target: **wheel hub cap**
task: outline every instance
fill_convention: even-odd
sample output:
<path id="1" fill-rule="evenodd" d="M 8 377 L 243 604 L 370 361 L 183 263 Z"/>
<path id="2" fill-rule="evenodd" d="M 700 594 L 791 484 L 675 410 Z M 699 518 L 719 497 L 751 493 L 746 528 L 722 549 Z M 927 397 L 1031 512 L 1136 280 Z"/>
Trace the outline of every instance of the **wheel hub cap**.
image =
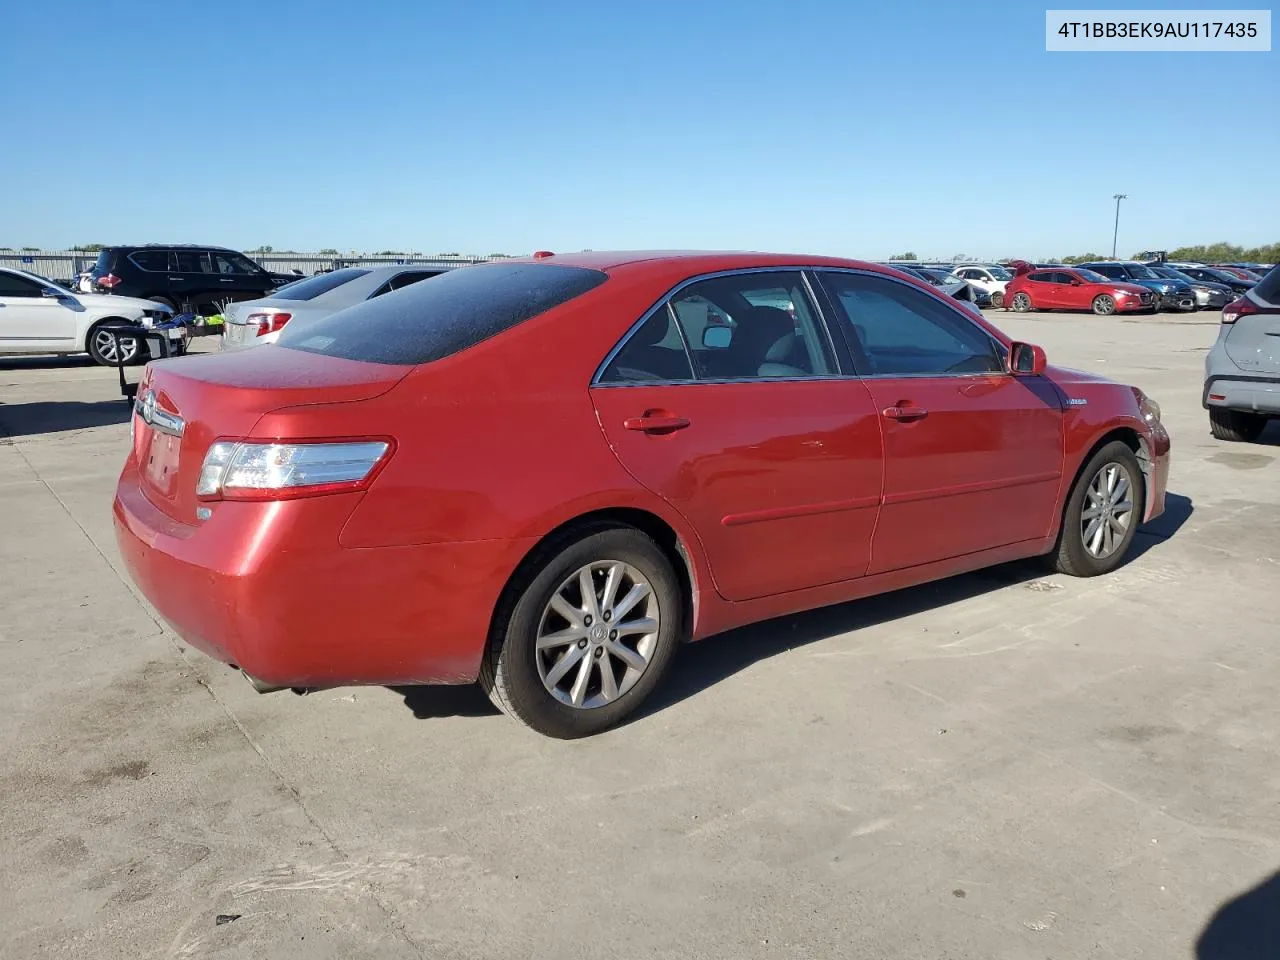
<path id="1" fill-rule="evenodd" d="M 1118 551 L 1122 545 L 1133 521 L 1134 505 L 1131 498 L 1133 482 L 1128 469 L 1120 463 L 1112 462 L 1101 466 L 1086 489 L 1086 500 L 1081 513 L 1080 535 L 1086 551 L 1095 559 L 1106 559 Z"/>
<path id="2" fill-rule="evenodd" d="M 630 690 L 646 671 L 656 649 L 661 617 L 657 597 L 649 581 L 639 570 L 621 561 L 603 560 L 587 564 L 565 579 L 547 604 L 539 621 L 535 653 L 539 675 L 547 691 L 562 703 L 580 709 L 592 709 L 610 703 Z"/>

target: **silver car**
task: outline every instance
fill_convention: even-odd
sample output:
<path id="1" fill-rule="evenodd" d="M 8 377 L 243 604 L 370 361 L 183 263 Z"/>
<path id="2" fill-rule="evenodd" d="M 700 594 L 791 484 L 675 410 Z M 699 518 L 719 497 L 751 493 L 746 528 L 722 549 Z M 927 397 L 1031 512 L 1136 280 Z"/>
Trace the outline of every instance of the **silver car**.
<path id="1" fill-rule="evenodd" d="M 344 268 L 295 281 L 277 289 L 269 297 L 226 304 L 224 311 L 224 326 L 220 348 L 225 351 L 241 350 L 275 342 L 286 325 L 306 324 L 356 304 L 440 274 L 451 268 L 421 265 L 396 265 Z"/>
<path id="2" fill-rule="evenodd" d="M 1209 414 L 1211 432 L 1217 439 L 1250 442 L 1258 439 L 1271 418 L 1280 418 L 1280 267 L 1272 269 L 1258 284 L 1224 309 L 1218 338 L 1207 356 L 1203 403 Z"/>

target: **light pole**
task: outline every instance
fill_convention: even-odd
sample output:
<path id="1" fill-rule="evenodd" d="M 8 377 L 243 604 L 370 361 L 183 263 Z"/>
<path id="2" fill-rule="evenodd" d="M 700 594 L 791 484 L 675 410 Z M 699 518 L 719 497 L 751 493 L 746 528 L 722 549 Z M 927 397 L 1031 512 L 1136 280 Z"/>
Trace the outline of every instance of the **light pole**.
<path id="1" fill-rule="evenodd" d="M 1116 202 L 1115 227 L 1113 234 L 1113 244 L 1112 259 L 1116 259 L 1118 232 L 1118 226 L 1121 200 L 1126 199 L 1128 195 L 1118 193 L 1113 196 Z"/>

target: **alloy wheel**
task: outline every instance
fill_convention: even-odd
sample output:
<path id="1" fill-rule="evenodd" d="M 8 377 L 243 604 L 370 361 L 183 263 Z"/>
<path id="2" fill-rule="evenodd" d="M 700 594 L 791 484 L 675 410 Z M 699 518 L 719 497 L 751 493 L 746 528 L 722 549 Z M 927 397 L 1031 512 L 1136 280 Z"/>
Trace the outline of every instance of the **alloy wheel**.
<path id="1" fill-rule="evenodd" d="M 1015 311 L 1020 312 L 1028 312 L 1031 308 L 1031 302 L 1028 295 L 1020 292 L 1013 297 L 1012 304 Z"/>
<path id="2" fill-rule="evenodd" d="M 94 345 L 97 353 L 109 364 L 115 364 L 121 362 L 127 364 L 132 362 L 138 352 L 138 341 L 130 337 L 120 337 L 119 342 L 119 357 L 117 353 L 117 339 L 105 330 L 99 330 L 94 335 Z"/>
<path id="3" fill-rule="evenodd" d="M 653 587 L 638 569 L 620 560 L 604 560 L 588 563 L 563 581 L 547 603 L 540 618 L 535 647 L 538 672 L 546 690 L 560 702 L 579 709 L 592 709 L 612 702 L 632 688 L 648 668 L 657 647 L 662 614 Z"/>
<path id="4" fill-rule="evenodd" d="M 1103 465 L 1095 474 L 1086 490 L 1086 504 L 1081 513 L 1080 535 L 1084 546 L 1089 555 L 1099 560 L 1107 559 L 1121 547 L 1134 517 L 1134 504 L 1132 499 L 1133 481 L 1128 470 L 1123 464 L 1112 461 Z"/>

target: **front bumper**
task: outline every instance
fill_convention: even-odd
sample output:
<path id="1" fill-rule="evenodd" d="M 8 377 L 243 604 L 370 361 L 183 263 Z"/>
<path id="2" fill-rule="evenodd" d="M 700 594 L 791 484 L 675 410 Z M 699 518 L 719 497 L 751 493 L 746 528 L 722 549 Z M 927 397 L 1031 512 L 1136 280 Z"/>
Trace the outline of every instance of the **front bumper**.
<path id="1" fill-rule="evenodd" d="M 1151 310 L 1157 307 L 1157 296 L 1149 293 L 1140 296 L 1115 297 L 1116 308 L 1118 312 L 1130 312 Z"/>
<path id="2" fill-rule="evenodd" d="M 1226 306 L 1233 298 L 1224 292 L 1220 291 L 1205 290 L 1195 292 L 1196 305 L 1198 309 L 1219 309 Z"/>
<path id="3" fill-rule="evenodd" d="M 1215 407 L 1245 412 L 1249 412 L 1280 416 L 1280 377 L 1237 375 L 1222 376 L 1211 376 L 1206 380 L 1201 404 L 1206 408 Z"/>
<path id="4" fill-rule="evenodd" d="M 234 665 L 262 683 L 280 687 L 329 687 L 353 684 L 465 683 L 476 679 L 500 590 L 534 541 L 499 540 L 356 549 L 340 547 L 338 535 L 363 493 L 261 503 L 221 501 L 204 524 L 181 524 L 155 508 L 139 488 L 137 470 L 131 458 L 121 476 L 114 504 L 115 533 L 124 564 L 141 591 L 182 639 L 213 658 Z"/>
<path id="5" fill-rule="evenodd" d="M 1145 439 L 1141 458 L 1147 495 L 1143 520 L 1145 524 L 1164 513 L 1171 456 L 1171 443 L 1168 432 L 1159 421 L 1153 423 L 1150 435 Z"/>
<path id="6" fill-rule="evenodd" d="M 1158 295 L 1161 309 L 1185 311 L 1191 311 L 1197 309 L 1196 297 L 1193 291 L 1185 291 L 1166 294 L 1162 293 Z"/>

